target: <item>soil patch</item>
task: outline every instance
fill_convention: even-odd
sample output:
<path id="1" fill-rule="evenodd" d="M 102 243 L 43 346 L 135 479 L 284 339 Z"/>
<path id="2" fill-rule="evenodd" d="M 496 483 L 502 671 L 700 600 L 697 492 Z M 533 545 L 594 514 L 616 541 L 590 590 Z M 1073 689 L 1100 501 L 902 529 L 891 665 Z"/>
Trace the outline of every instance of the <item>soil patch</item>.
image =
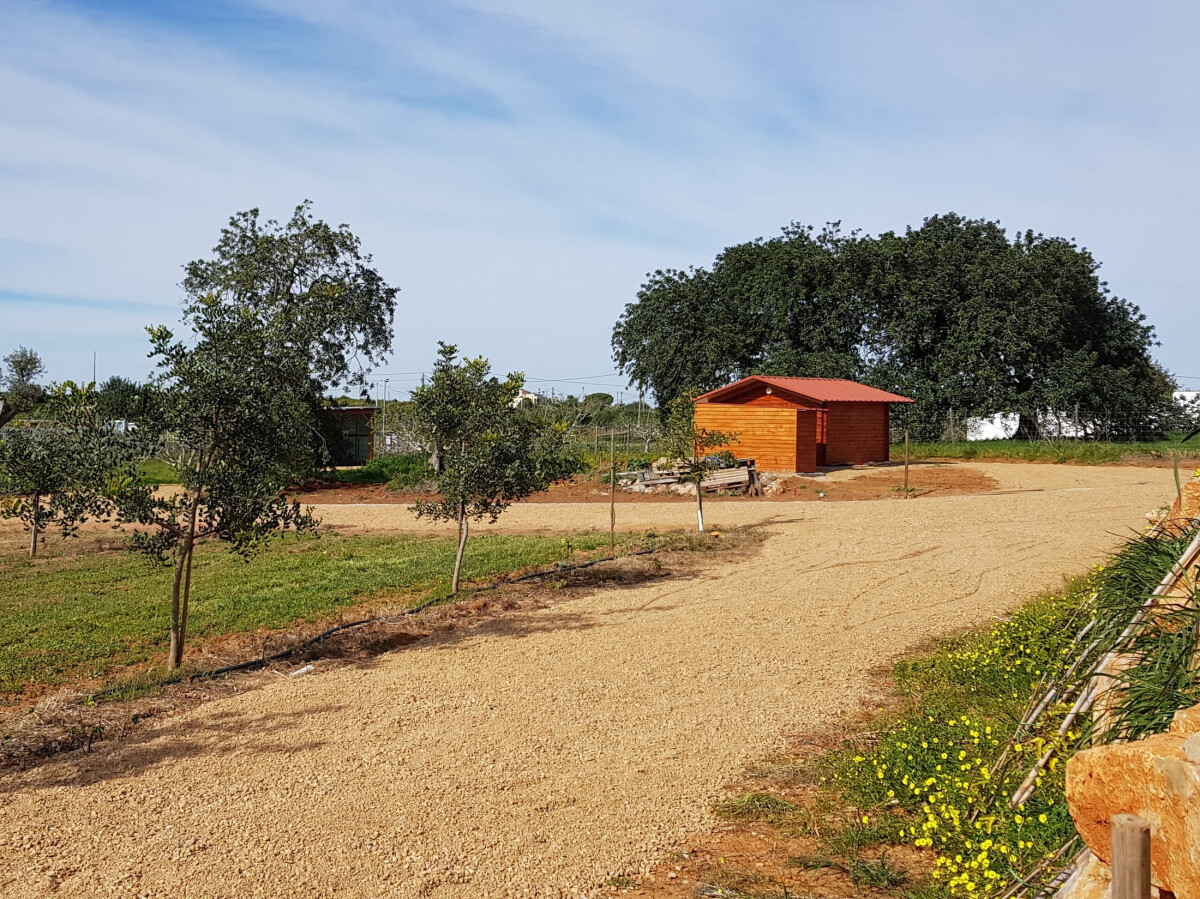
<path id="1" fill-rule="evenodd" d="M 898 498 L 903 496 L 903 465 L 892 463 L 886 465 L 852 468 L 833 468 L 813 478 L 793 475 L 782 478 L 779 491 L 760 498 L 739 495 L 706 494 L 706 502 L 787 501 L 823 501 L 830 502 Z M 921 462 L 910 465 L 910 496 L 914 498 L 930 494 L 956 495 L 994 491 L 1000 486 L 998 480 L 973 468 L 946 462 Z M 387 490 L 386 485 L 353 485 L 328 482 L 315 489 L 308 488 L 294 497 L 303 504 L 325 505 L 346 504 L 384 504 L 411 505 L 419 500 L 434 498 L 429 494 Z M 609 488 L 597 475 L 578 475 L 551 485 L 549 489 L 525 500 L 523 504 L 589 503 L 610 503 Z M 615 502 L 624 504 L 671 503 L 695 503 L 694 497 L 670 493 L 637 493 L 618 488 Z"/>

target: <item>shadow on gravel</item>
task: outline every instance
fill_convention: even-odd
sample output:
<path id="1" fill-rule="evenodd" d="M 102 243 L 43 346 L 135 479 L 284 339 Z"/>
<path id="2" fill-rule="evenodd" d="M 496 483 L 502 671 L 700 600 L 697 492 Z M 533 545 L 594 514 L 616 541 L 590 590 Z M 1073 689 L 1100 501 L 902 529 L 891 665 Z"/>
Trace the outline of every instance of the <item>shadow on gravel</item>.
<path id="1" fill-rule="evenodd" d="M 221 711 L 211 714 L 203 721 L 188 721 L 185 734 L 178 734 L 171 728 L 134 735 L 123 740 L 100 743 L 89 753 L 77 752 L 52 764 L 44 764 L 19 775 L 0 779 L 0 796 L 20 790 L 86 786 L 100 782 L 139 775 L 166 761 L 197 756 L 212 758 L 236 754 L 277 755 L 284 766 L 287 757 L 321 747 L 326 741 L 315 738 L 311 717 L 341 709 L 341 704 L 312 705 L 296 712 L 241 712 Z"/>

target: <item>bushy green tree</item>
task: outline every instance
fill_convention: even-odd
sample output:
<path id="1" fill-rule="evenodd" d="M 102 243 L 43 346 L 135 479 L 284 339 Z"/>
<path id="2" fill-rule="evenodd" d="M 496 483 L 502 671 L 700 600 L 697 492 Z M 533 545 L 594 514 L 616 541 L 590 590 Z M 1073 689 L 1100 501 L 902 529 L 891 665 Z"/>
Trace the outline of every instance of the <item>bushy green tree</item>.
<path id="1" fill-rule="evenodd" d="M 100 384 L 96 393 L 96 402 L 99 413 L 110 421 L 122 421 L 136 424 L 140 419 L 153 415 L 153 406 L 156 398 L 153 384 L 136 382 L 130 379 L 119 376 L 112 376 Z"/>
<path id="2" fill-rule="evenodd" d="M 37 381 L 46 371 L 40 356 L 36 351 L 22 346 L 6 355 L 0 365 L 0 428 L 18 415 L 30 413 L 44 399 L 45 390 Z"/>
<path id="3" fill-rule="evenodd" d="M 173 567 L 169 669 L 182 664 L 191 596 L 191 574 L 196 545 L 207 539 L 221 540 L 246 558 L 288 530 L 303 531 L 316 527 L 314 518 L 283 493 L 305 467 L 312 425 L 305 393 L 311 373 L 305 354 L 293 352 L 284 329 L 276 328 L 273 318 L 244 305 L 223 303 L 215 296 L 186 306 L 183 319 L 195 338 L 183 342 L 162 326 L 150 329 L 152 353 L 160 369 L 156 421 L 141 423 L 140 432 L 153 428 L 164 437 L 164 456 L 180 475 L 180 491 L 166 493 L 144 483 L 128 483 L 118 496 L 123 521 L 140 526 L 130 537 L 132 548 Z"/>
<path id="4" fill-rule="evenodd" d="M 311 429 L 312 465 L 325 465 L 331 456 L 325 442 L 331 436 L 320 411 L 329 405 L 325 395 L 338 388 L 354 385 L 365 391 L 365 380 L 372 367 L 383 361 L 392 346 L 394 313 L 399 289 L 388 285 L 347 225 L 331 226 L 313 216 L 310 201 L 303 202 L 287 222 L 261 221 L 259 210 L 253 209 L 233 215 L 209 258 L 187 263 L 183 285 L 191 304 L 211 297 L 224 306 L 245 310 L 304 361 L 305 398 L 317 426 Z"/>
<path id="5" fill-rule="evenodd" d="M 57 529 L 64 539 L 77 535 L 79 525 L 89 520 L 108 520 L 114 512 L 113 499 L 122 482 L 136 478 L 136 467 L 146 453 L 139 437 L 114 431 L 98 409 L 93 385 L 77 385 L 69 381 L 54 387 L 47 401 L 43 419 L 34 426 L 8 428 L 0 441 L 0 517 L 18 519 L 30 535 L 29 556 L 34 557 L 48 530 Z"/>
<path id="6" fill-rule="evenodd" d="M 661 409 L 691 385 L 706 391 L 751 373 L 850 378 L 911 396 L 918 402 L 906 412 L 916 435 L 936 438 L 950 407 L 963 416 L 1020 413 L 1022 436 L 1036 436 L 1039 413 L 1079 409 L 1100 416 L 1153 416 L 1169 409 L 1172 380 L 1151 358 L 1154 331 L 1136 305 L 1113 295 L 1098 275 L 1099 263 L 1074 241 L 1027 231 L 1010 237 L 998 223 L 951 214 L 929 217 L 920 227 L 870 237 L 828 226 L 820 232 L 794 223 L 779 237 L 727 247 L 710 268 L 653 273 L 617 322 L 613 336 L 614 359 L 636 384 L 653 391 Z"/>
<path id="7" fill-rule="evenodd" d="M 412 392 L 412 408 L 430 433 L 435 434 L 440 465 L 436 475 L 440 499 L 416 503 L 417 516 L 457 522 L 458 542 L 450 592 L 458 593 L 463 558 L 471 520 L 495 520 L 510 504 L 547 488 L 554 480 L 574 470 L 564 445 L 567 428 L 560 423 L 551 423 L 512 404 L 523 383 L 523 376 L 514 372 L 502 380 L 492 375 L 488 361 L 481 357 L 459 361 L 457 347 L 439 343 L 439 355 L 428 383 Z"/>

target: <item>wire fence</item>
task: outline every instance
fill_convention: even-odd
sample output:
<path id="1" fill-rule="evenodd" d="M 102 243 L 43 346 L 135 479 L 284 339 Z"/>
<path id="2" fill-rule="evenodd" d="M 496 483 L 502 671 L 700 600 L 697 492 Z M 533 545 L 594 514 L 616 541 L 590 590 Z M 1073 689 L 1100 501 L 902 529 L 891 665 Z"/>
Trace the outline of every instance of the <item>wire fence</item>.
<path id="1" fill-rule="evenodd" d="M 1195 433 L 1200 427 L 1200 407 L 1193 403 L 1153 412 L 1117 412 L 1076 408 L 1064 411 L 1050 410 L 1031 413 L 1010 412 L 987 415 L 973 415 L 954 408 L 935 410 L 894 407 L 890 421 L 890 437 L 893 444 L 903 443 L 906 429 L 911 440 L 922 442 L 956 442 L 998 440 L 1082 441 L 1124 443 L 1145 442 L 1177 442 L 1192 437 L 1200 447 L 1200 439 Z"/>

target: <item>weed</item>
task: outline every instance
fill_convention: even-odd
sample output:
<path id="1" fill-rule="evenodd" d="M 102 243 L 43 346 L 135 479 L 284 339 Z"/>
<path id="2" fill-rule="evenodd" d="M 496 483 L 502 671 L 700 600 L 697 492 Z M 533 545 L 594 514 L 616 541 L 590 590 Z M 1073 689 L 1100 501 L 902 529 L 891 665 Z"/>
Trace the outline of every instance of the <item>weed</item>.
<path id="1" fill-rule="evenodd" d="M 842 866 L 827 855 L 813 854 L 815 855 L 805 855 L 793 856 L 788 859 L 787 865 L 805 870 L 834 869 L 842 870 Z"/>
<path id="2" fill-rule="evenodd" d="M 902 885 L 908 881 L 908 874 L 906 869 L 897 868 L 888 861 L 885 851 L 877 862 L 860 859 L 855 860 L 850 866 L 848 873 L 855 887 L 894 888 Z"/>
<path id="3" fill-rule="evenodd" d="M 607 885 L 613 888 L 632 888 L 637 885 L 637 881 L 631 877 L 623 875 L 619 875 L 613 877 L 608 880 Z"/>
<path id="4" fill-rule="evenodd" d="M 799 811 L 798 806 L 767 793 L 753 792 L 717 803 L 714 807 L 714 811 L 718 816 L 733 820 L 745 821 L 758 820 L 774 823 L 786 821 Z"/>

